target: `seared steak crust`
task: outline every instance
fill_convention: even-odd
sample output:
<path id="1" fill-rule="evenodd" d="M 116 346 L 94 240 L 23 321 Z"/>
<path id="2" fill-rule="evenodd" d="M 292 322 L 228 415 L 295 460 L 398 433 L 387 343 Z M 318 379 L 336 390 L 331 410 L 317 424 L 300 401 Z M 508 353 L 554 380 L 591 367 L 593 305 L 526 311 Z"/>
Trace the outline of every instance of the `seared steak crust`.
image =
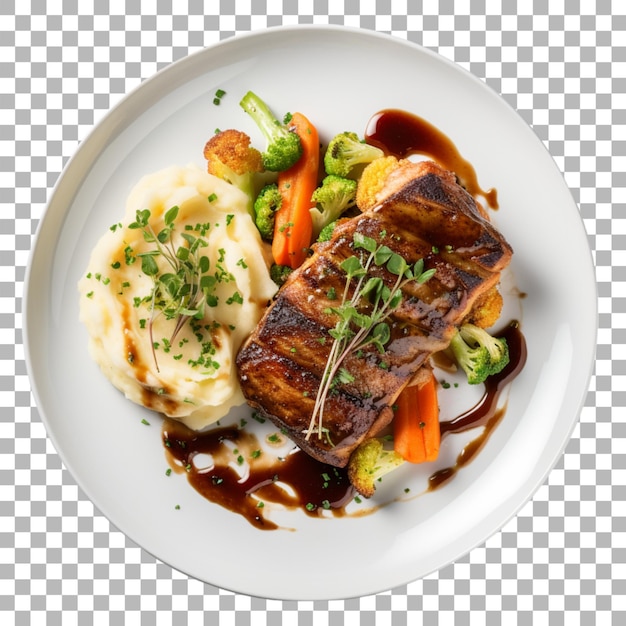
<path id="1" fill-rule="evenodd" d="M 392 420 L 394 400 L 433 353 L 446 348 L 454 332 L 479 296 L 497 284 L 501 270 L 509 263 L 513 251 L 500 233 L 480 213 L 472 197 L 456 183 L 454 176 L 430 161 L 411 165 L 407 180 L 377 206 L 337 226 L 331 241 L 314 246 L 313 254 L 302 267 L 293 272 L 237 356 L 237 363 L 242 390 L 249 404 L 287 433 L 299 447 L 317 459 L 335 466 L 345 466 L 354 448 L 367 436 L 374 436 Z M 307 434 L 315 400 L 333 340 L 327 332 L 336 325 L 337 316 L 329 311 L 344 291 L 346 277 L 340 265 L 345 259 L 358 253 L 353 246 L 353 235 L 358 232 L 389 247 L 412 265 L 422 257 L 425 269 L 436 269 L 434 277 L 424 284 L 410 283 L 403 289 L 403 301 L 388 320 L 392 335 L 382 355 L 373 347 L 347 357 L 343 364 L 355 381 L 339 386 L 328 395 L 323 414 L 324 433 Z M 390 288 L 397 278 L 382 267 L 372 267 L 370 275 L 380 277 Z"/>

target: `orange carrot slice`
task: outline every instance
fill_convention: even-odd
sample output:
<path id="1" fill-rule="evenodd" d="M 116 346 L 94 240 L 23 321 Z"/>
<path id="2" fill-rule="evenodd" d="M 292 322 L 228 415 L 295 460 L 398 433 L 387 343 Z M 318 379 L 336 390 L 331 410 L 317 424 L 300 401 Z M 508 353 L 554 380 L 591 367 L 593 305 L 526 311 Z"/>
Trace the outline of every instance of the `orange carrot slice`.
<path id="1" fill-rule="evenodd" d="M 302 113 L 294 113 L 289 125 L 294 128 L 301 140 L 303 152 L 297 163 L 287 170 L 278 174 L 278 186 L 282 199 L 281 208 L 275 213 L 275 224 L 272 251 L 275 263 L 285 265 L 295 269 L 306 259 L 312 238 L 312 222 L 310 211 L 316 204 L 310 200 L 317 185 L 320 156 L 319 136 L 317 130 Z"/>
<path id="2" fill-rule="evenodd" d="M 440 434 L 439 411 L 436 380 L 433 373 L 425 383 L 405 388 L 397 399 L 397 409 L 393 420 L 394 430 L 394 450 L 407 461 L 413 463 L 419 463 L 436 460 L 438 456 L 441 436 Z"/>

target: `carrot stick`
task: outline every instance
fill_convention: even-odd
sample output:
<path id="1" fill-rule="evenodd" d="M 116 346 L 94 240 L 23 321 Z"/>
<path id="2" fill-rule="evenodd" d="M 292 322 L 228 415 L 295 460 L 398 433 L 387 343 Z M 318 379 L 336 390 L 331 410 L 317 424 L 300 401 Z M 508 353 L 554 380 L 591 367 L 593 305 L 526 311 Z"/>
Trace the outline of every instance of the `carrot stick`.
<path id="1" fill-rule="evenodd" d="M 439 451 L 440 439 L 439 410 L 435 377 L 433 373 L 425 383 L 405 388 L 397 399 L 397 409 L 393 420 L 394 428 L 394 450 L 408 462 L 417 463 L 436 460 Z"/>
<path id="2" fill-rule="evenodd" d="M 311 243 L 312 233 L 312 222 L 310 211 L 315 205 L 310 199 L 317 185 L 320 151 L 318 132 L 308 119 L 300 113 L 293 113 L 290 124 L 301 139 L 303 153 L 297 163 L 287 170 L 278 174 L 278 187 L 283 201 L 275 216 L 275 224 L 272 251 L 275 263 L 285 265 L 295 269 L 305 260 Z"/>

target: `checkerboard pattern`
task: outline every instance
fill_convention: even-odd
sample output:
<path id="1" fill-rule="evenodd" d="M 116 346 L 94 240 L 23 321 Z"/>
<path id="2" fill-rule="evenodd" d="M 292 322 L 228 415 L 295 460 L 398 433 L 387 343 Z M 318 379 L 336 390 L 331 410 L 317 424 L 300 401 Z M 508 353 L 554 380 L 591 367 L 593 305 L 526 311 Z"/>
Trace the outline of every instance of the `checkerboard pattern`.
<path id="1" fill-rule="evenodd" d="M 480 0 L 336 0 L 94 1 L 1 0 L 0 9 L 0 624 L 157 624 L 370 625 L 626 624 L 626 2 L 603 0 L 597 2 Z M 192 580 L 154 559 L 113 527 L 87 499 L 62 464 L 47 437 L 30 392 L 22 342 L 22 290 L 31 241 L 54 181 L 89 130 L 123 95 L 169 63 L 229 36 L 270 26 L 312 23 L 345 25 L 384 32 L 419 43 L 465 67 L 500 93 L 531 126 L 552 154 L 577 200 L 597 269 L 599 312 L 597 362 L 580 420 L 560 462 L 530 502 L 501 531 L 455 563 L 423 579 L 375 596 L 332 602 L 279 602 L 241 596 Z"/>

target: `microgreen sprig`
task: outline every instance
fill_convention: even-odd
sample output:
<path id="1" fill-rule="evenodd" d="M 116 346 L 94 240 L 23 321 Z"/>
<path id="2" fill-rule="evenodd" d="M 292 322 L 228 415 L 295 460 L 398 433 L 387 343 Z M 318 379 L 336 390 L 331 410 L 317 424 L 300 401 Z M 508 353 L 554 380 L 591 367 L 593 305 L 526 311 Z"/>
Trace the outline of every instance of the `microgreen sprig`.
<path id="1" fill-rule="evenodd" d="M 422 258 L 410 266 L 404 258 L 376 240 L 357 232 L 353 237 L 353 249 L 366 251 L 367 256 L 355 255 L 346 258 L 340 266 L 346 276 L 343 294 L 339 306 L 330 308 L 325 311 L 338 317 L 335 327 L 327 331 L 334 340 L 324 369 L 306 436 L 307 441 L 315 432 L 320 440 L 326 430 L 323 426 L 324 407 L 329 393 L 341 384 L 348 384 L 354 381 L 354 376 L 342 365 L 349 355 L 370 346 L 374 346 L 380 354 L 384 354 L 391 332 L 387 319 L 401 303 L 403 296 L 402 289 L 410 282 L 424 284 L 435 274 L 435 269 L 424 270 L 424 262 Z M 392 287 L 387 286 L 381 277 L 367 277 L 372 266 L 385 267 L 388 272 L 397 277 Z M 362 303 L 366 300 L 370 304 L 365 313 Z M 352 297 L 348 296 L 353 285 Z"/>
<path id="2" fill-rule="evenodd" d="M 142 272 L 152 278 L 153 286 L 150 298 L 151 317 L 149 323 L 149 331 L 155 365 L 159 372 L 153 337 L 153 327 L 155 319 L 160 315 L 164 315 L 167 320 L 176 320 L 169 340 L 170 344 L 187 322 L 192 318 L 201 319 L 205 316 L 205 306 L 217 306 L 217 297 L 214 293 L 215 287 L 219 279 L 219 275 L 209 275 L 210 263 L 209 257 L 201 253 L 209 245 L 202 236 L 197 236 L 189 232 L 181 232 L 180 236 L 184 242 L 177 246 L 174 242 L 172 236 L 179 210 L 179 206 L 174 206 L 163 214 L 164 227 L 157 234 L 150 223 L 151 212 L 146 209 L 137 211 L 135 221 L 128 225 L 129 229 L 140 229 L 146 242 L 155 246 L 151 249 L 137 254 L 141 261 Z M 157 258 L 163 258 L 171 271 L 160 271 Z M 200 234 L 206 232 L 206 225 L 201 225 Z"/>

